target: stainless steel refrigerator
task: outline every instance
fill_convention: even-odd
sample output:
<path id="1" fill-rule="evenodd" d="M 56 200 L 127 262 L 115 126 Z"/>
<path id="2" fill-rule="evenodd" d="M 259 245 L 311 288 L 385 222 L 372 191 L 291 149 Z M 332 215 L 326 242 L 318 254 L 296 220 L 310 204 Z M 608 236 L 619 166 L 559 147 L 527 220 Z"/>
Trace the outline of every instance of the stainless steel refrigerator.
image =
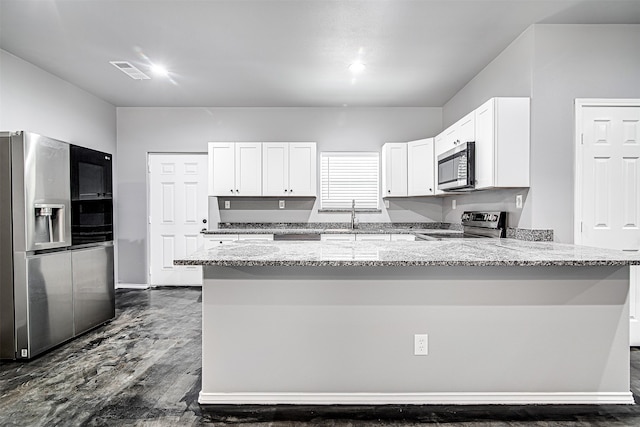
<path id="1" fill-rule="evenodd" d="M 28 132 L 1 132 L 0 140 L 0 359 L 29 359 L 87 330 L 86 324 L 79 324 L 79 316 L 87 306 L 81 299 L 88 292 L 79 282 L 74 288 L 74 274 L 80 279 L 94 281 L 95 265 L 99 265 L 97 297 L 99 306 L 108 307 L 109 318 L 113 318 L 113 244 L 97 248 L 101 255 L 98 260 L 83 253 L 92 248 L 71 250 L 70 144 Z M 85 274 L 88 269 L 92 276 Z"/>

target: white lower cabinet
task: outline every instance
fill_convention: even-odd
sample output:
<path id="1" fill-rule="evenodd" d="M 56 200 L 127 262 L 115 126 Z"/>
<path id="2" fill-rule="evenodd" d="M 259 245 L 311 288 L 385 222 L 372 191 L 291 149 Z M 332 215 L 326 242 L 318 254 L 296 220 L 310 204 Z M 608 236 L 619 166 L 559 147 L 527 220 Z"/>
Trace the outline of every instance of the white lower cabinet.
<path id="1" fill-rule="evenodd" d="M 390 240 L 393 241 L 415 241 L 415 235 L 411 234 L 391 234 L 390 236 Z"/>
<path id="2" fill-rule="evenodd" d="M 221 244 L 227 244 L 238 240 L 238 234 L 204 234 L 204 249 L 210 249 Z"/>
<path id="3" fill-rule="evenodd" d="M 238 237 L 237 241 L 273 241 L 274 239 L 274 235 L 272 234 L 239 234 Z"/>
<path id="4" fill-rule="evenodd" d="M 273 234 L 204 234 L 204 249 L 210 249 L 216 246 L 223 244 L 227 244 L 236 241 L 269 241 L 273 240 Z"/>
<path id="5" fill-rule="evenodd" d="M 390 235 L 388 234 L 357 234 L 355 240 L 360 241 L 390 241 Z"/>
<path id="6" fill-rule="evenodd" d="M 321 241 L 355 241 L 355 234 L 321 234 Z"/>

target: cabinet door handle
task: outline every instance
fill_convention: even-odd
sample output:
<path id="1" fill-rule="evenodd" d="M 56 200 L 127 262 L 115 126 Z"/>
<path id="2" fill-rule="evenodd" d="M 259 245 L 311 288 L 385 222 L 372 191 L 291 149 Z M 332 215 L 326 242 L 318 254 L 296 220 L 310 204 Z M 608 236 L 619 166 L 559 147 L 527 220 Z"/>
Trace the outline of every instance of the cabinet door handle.
<path id="1" fill-rule="evenodd" d="M 433 192 L 432 188 L 429 188 L 430 193 L 432 190 Z"/>
<path id="2" fill-rule="evenodd" d="M 236 192 L 239 193 L 239 191 L 240 190 L 236 189 Z"/>
<path id="3" fill-rule="evenodd" d="M 289 192 L 292 193 L 293 191 L 294 190 L 290 189 Z"/>
<path id="4" fill-rule="evenodd" d="M 286 189 L 284 190 L 285 194 L 288 190 Z"/>
<path id="5" fill-rule="evenodd" d="M 233 189 L 229 190 L 231 191 L 232 194 L 234 190 Z"/>
<path id="6" fill-rule="evenodd" d="M 392 191 L 389 189 L 388 192 L 389 193 Z"/>

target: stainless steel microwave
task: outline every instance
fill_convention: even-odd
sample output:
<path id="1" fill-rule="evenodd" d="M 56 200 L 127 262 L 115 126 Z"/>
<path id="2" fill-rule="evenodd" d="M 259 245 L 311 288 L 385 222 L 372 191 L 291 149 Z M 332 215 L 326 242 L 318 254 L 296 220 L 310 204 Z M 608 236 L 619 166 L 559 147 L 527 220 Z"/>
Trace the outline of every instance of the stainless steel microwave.
<path id="1" fill-rule="evenodd" d="M 475 187 L 475 142 L 466 142 L 458 145 L 454 148 L 439 155 L 438 156 L 438 189 L 448 191 L 472 191 Z"/>

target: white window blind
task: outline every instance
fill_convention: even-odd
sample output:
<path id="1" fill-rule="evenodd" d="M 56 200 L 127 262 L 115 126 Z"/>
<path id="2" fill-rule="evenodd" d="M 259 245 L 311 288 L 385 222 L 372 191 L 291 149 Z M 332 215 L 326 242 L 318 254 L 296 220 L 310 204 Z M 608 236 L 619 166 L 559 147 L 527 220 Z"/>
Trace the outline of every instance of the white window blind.
<path id="1" fill-rule="evenodd" d="M 322 152 L 321 157 L 321 209 L 352 209 L 352 200 L 356 200 L 356 209 L 379 209 L 379 153 L 375 152 Z"/>

